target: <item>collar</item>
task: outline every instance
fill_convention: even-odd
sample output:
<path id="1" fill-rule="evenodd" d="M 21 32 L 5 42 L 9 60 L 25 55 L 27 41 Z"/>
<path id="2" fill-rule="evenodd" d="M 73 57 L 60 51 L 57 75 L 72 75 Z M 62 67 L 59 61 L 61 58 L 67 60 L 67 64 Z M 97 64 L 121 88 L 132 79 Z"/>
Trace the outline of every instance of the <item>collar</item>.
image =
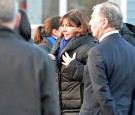
<path id="1" fill-rule="evenodd" d="M 108 32 L 102 35 L 100 39 L 99 38 L 99 42 L 103 41 L 103 39 L 104 39 L 108 36 L 115 33 L 119 33 L 119 31 L 118 30 L 115 30 Z"/>

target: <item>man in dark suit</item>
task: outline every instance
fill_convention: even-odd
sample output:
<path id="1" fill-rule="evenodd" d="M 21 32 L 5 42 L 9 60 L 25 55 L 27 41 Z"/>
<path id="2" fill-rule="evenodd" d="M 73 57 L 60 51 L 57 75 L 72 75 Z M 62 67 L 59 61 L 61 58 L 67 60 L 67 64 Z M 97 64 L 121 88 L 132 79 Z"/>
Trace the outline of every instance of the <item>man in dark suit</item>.
<path id="1" fill-rule="evenodd" d="M 94 7 L 90 22 L 89 22 L 93 36 L 97 38 L 99 40 L 99 44 L 95 46 L 89 51 L 88 60 L 87 64 L 84 71 L 84 100 L 80 113 L 80 115 L 129 115 L 129 113 L 131 109 L 133 101 L 133 92 L 135 88 L 135 48 L 123 39 L 119 33 L 119 31 L 122 27 L 123 23 L 121 22 L 123 21 L 122 16 L 120 9 L 118 5 L 112 2 L 105 2 L 100 4 L 99 4 Z"/>
<path id="2" fill-rule="evenodd" d="M 27 43 L 21 39 L 16 34 L 13 30 L 16 24 L 17 25 L 19 21 L 19 19 L 17 14 L 18 12 L 18 6 L 16 1 L 14 0 L 0 0 L 0 115 L 59 115 L 58 105 L 57 102 L 58 100 L 56 90 L 54 74 L 54 68 L 51 66 L 53 65 L 51 60 L 45 51 L 44 51 L 33 45 Z"/>

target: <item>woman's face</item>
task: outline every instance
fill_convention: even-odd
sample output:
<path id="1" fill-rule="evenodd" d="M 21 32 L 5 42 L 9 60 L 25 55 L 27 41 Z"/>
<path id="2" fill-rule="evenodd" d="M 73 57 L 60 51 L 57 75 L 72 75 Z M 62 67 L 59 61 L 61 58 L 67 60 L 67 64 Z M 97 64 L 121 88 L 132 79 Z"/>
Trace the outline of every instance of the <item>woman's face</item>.
<path id="1" fill-rule="evenodd" d="M 64 20 L 63 18 L 62 27 L 61 25 L 61 30 L 65 38 L 65 40 L 68 40 L 72 37 L 76 35 L 76 33 L 78 33 L 80 28 L 76 26 L 72 26 L 68 19 L 66 17 Z"/>

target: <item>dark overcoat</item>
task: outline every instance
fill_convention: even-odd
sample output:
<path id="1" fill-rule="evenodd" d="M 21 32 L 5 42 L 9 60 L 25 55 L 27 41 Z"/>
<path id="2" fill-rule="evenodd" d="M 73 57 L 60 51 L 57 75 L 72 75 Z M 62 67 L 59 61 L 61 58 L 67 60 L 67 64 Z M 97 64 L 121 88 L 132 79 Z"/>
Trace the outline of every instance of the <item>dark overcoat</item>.
<path id="1" fill-rule="evenodd" d="M 52 66 L 52 62 L 50 58 L 48 56 L 46 52 L 36 46 L 30 44 L 25 41 L 21 40 L 19 36 L 13 31 L 5 27 L 0 26 L 0 115 L 59 115 L 57 100 L 55 80 L 54 77 L 54 69 Z"/>
<path id="2" fill-rule="evenodd" d="M 80 113 L 80 115 L 129 115 L 129 112 L 131 108 L 133 101 L 133 94 L 135 87 L 135 48 L 124 40 L 121 36 L 120 34 L 116 33 L 111 35 L 110 35 L 105 38 L 97 45 L 90 50 L 86 67 L 84 71 L 84 98 L 82 107 Z"/>

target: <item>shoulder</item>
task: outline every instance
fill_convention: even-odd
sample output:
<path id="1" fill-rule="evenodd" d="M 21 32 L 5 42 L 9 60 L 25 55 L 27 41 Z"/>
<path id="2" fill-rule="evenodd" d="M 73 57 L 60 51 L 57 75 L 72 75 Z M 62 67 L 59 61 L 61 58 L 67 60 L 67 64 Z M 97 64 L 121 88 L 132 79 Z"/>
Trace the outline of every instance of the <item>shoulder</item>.
<path id="1" fill-rule="evenodd" d="M 47 56 L 47 52 L 40 48 L 36 45 L 28 43 L 25 41 L 17 41 L 16 46 L 16 47 L 20 53 L 21 54 L 25 56 L 33 56 L 33 58 L 39 58 L 46 57 Z"/>
<path id="2" fill-rule="evenodd" d="M 88 43 L 92 43 L 97 44 L 98 43 L 97 39 L 92 36 L 93 35 L 88 34 L 83 36 Z"/>
<path id="3" fill-rule="evenodd" d="M 95 39 L 97 38 L 95 38 L 91 35 L 86 35 L 84 36 L 86 40 L 85 41 L 86 44 L 89 45 L 90 48 L 96 45 L 97 43 L 98 45 L 98 41 Z"/>

